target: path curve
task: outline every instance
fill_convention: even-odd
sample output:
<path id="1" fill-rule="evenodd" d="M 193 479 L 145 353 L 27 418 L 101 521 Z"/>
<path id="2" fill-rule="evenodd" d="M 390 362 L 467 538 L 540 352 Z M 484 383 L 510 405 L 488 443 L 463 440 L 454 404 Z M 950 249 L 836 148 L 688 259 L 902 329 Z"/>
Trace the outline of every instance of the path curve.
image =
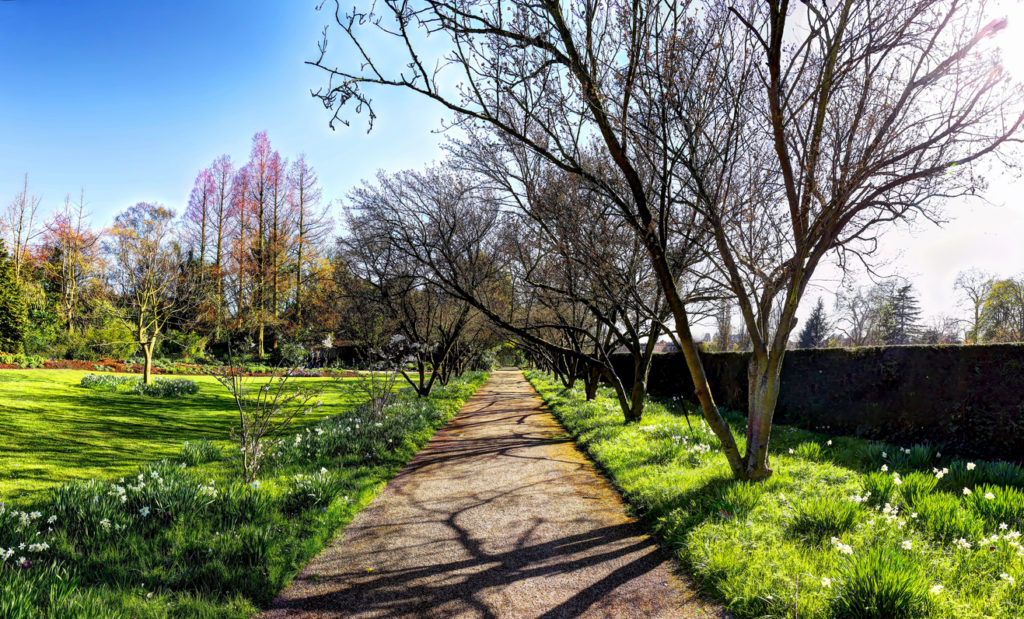
<path id="1" fill-rule="evenodd" d="M 619 496 L 567 436 L 518 369 L 496 371 L 463 408 L 393 480 L 296 579 L 261 617 L 303 617 L 725 617 L 721 609 L 697 597 L 692 584 L 674 572 L 674 562 L 627 512 Z"/>

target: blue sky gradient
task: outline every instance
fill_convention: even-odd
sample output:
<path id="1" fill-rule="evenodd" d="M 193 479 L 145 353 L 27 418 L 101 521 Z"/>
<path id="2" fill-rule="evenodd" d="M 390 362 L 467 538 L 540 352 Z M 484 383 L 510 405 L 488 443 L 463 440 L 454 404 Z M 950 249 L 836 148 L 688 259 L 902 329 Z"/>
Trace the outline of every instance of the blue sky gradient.
<path id="1" fill-rule="evenodd" d="M 317 56 L 317 42 L 329 15 L 315 10 L 315 0 L 146 3 L 122 1 L 9 0 L 0 4 L 0 199 L 5 205 L 21 187 L 24 173 L 29 173 L 30 192 L 41 196 L 46 213 L 83 187 L 95 224 L 106 225 L 118 211 L 140 200 L 158 201 L 181 212 L 197 172 L 223 153 L 238 163 L 247 159 L 253 133 L 266 129 L 273 146 L 290 160 L 303 151 L 322 177 L 325 199 L 341 198 L 353 184 L 383 168 L 417 167 L 438 157 L 438 137 L 430 133 L 442 116 L 441 109 L 420 99 L 393 93 L 381 104 L 378 126 L 367 136 L 364 125 L 329 130 L 330 113 L 308 93 L 322 84 L 321 72 L 302 63 Z"/>
<path id="2" fill-rule="evenodd" d="M 327 125 L 331 115 L 308 92 L 324 84 L 323 73 L 303 63 L 315 58 L 322 28 L 333 15 L 315 10 L 316 0 L 233 0 L 162 2 L 78 0 L 0 0 L 0 209 L 21 189 L 23 175 L 28 172 L 31 192 L 42 197 L 44 216 L 62 203 L 66 192 L 76 198 L 82 186 L 96 228 L 108 225 L 116 213 L 140 200 L 156 201 L 182 212 L 197 172 L 223 153 L 239 164 L 247 160 L 252 134 L 265 129 L 274 147 L 290 160 L 303 151 L 321 176 L 325 200 L 338 200 L 355 184 L 377 171 L 420 167 L 441 157 L 435 130 L 446 111 L 422 98 L 398 91 L 376 92 L 378 118 L 374 132 L 367 134 L 365 121 L 332 132 Z M 988 197 L 991 202 L 949 204 L 950 223 L 943 228 L 896 229 L 884 237 L 878 261 L 884 272 L 902 274 L 916 283 L 926 315 L 961 313 L 952 287 L 957 271 L 974 266 L 1005 276 L 1024 272 L 1024 206 L 1018 177 L 995 174 Z M 997 0 L 993 14 L 1010 16 L 1010 27 L 999 36 L 1006 63 L 1019 77 L 1024 76 L 1024 1 Z M 819 293 L 829 302 L 839 280 L 835 271 L 822 267 L 809 288 L 801 315 L 808 313 Z M 344 58 L 333 48 L 332 62 Z"/>

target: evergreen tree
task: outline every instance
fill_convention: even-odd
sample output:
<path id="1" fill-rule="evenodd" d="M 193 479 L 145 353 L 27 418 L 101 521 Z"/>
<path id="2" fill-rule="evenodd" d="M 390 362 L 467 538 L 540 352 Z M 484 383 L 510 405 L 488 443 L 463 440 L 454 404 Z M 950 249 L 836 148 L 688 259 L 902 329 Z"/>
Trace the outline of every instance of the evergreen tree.
<path id="1" fill-rule="evenodd" d="M 912 289 L 912 283 L 899 287 L 896 291 L 892 301 L 892 318 L 894 329 L 891 339 L 885 343 L 891 345 L 900 345 L 913 343 L 921 330 L 919 320 L 921 312 L 918 301 Z"/>
<path id="2" fill-rule="evenodd" d="M 4 243 L 0 240 L 0 352 L 15 353 L 22 352 L 25 330 L 27 326 L 27 314 L 22 289 L 15 272 L 15 264 L 8 252 Z"/>
<path id="3" fill-rule="evenodd" d="M 806 324 L 800 333 L 798 339 L 798 348 L 818 348 L 825 347 L 828 341 L 830 327 L 825 312 L 822 298 L 820 296 Z"/>

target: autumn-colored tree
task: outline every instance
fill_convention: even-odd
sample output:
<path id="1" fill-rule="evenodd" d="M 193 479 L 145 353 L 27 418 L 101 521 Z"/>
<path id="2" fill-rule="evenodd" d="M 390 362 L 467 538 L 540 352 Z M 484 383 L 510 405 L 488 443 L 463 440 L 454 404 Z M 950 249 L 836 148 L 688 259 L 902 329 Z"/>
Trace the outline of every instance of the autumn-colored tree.
<path id="1" fill-rule="evenodd" d="M 78 203 L 72 203 L 70 196 L 66 196 L 62 209 L 58 210 L 44 226 L 41 248 L 44 275 L 52 284 L 57 297 L 57 303 L 69 334 L 74 334 L 82 325 L 78 323 L 82 313 L 83 295 L 102 270 L 102 260 L 99 233 L 90 229 L 82 191 Z"/>
<path id="2" fill-rule="evenodd" d="M 234 173 L 234 169 L 229 156 L 225 155 L 216 159 L 209 169 L 213 185 L 213 201 L 211 221 L 213 230 L 212 235 L 213 250 L 212 255 L 212 274 L 216 279 L 215 294 L 217 299 L 215 320 L 214 339 L 219 340 L 226 313 L 225 302 L 225 256 L 230 237 L 229 220 L 231 212 L 231 190 Z"/>

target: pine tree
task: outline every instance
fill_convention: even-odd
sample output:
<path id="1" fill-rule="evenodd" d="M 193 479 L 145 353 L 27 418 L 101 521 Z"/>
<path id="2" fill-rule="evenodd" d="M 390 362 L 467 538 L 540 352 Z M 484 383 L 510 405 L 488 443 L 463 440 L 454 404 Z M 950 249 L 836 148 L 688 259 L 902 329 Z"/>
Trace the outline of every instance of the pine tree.
<path id="1" fill-rule="evenodd" d="M 823 301 L 820 296 L 806 324 L 800 333 L 798 339 L 798 348 L 820 348 L 825 346 L 828 341 L 830 327 L 825 313 Z"/>
<path id="2" fill-rule="evenodd" d="M 12 353 L 22 352 L 25 330 L 27 326 L 27 313 L 22 290 L 15 273 L 15 265 L 7 251 L 4 243 L 0 240 L 0 351 Z"/>

